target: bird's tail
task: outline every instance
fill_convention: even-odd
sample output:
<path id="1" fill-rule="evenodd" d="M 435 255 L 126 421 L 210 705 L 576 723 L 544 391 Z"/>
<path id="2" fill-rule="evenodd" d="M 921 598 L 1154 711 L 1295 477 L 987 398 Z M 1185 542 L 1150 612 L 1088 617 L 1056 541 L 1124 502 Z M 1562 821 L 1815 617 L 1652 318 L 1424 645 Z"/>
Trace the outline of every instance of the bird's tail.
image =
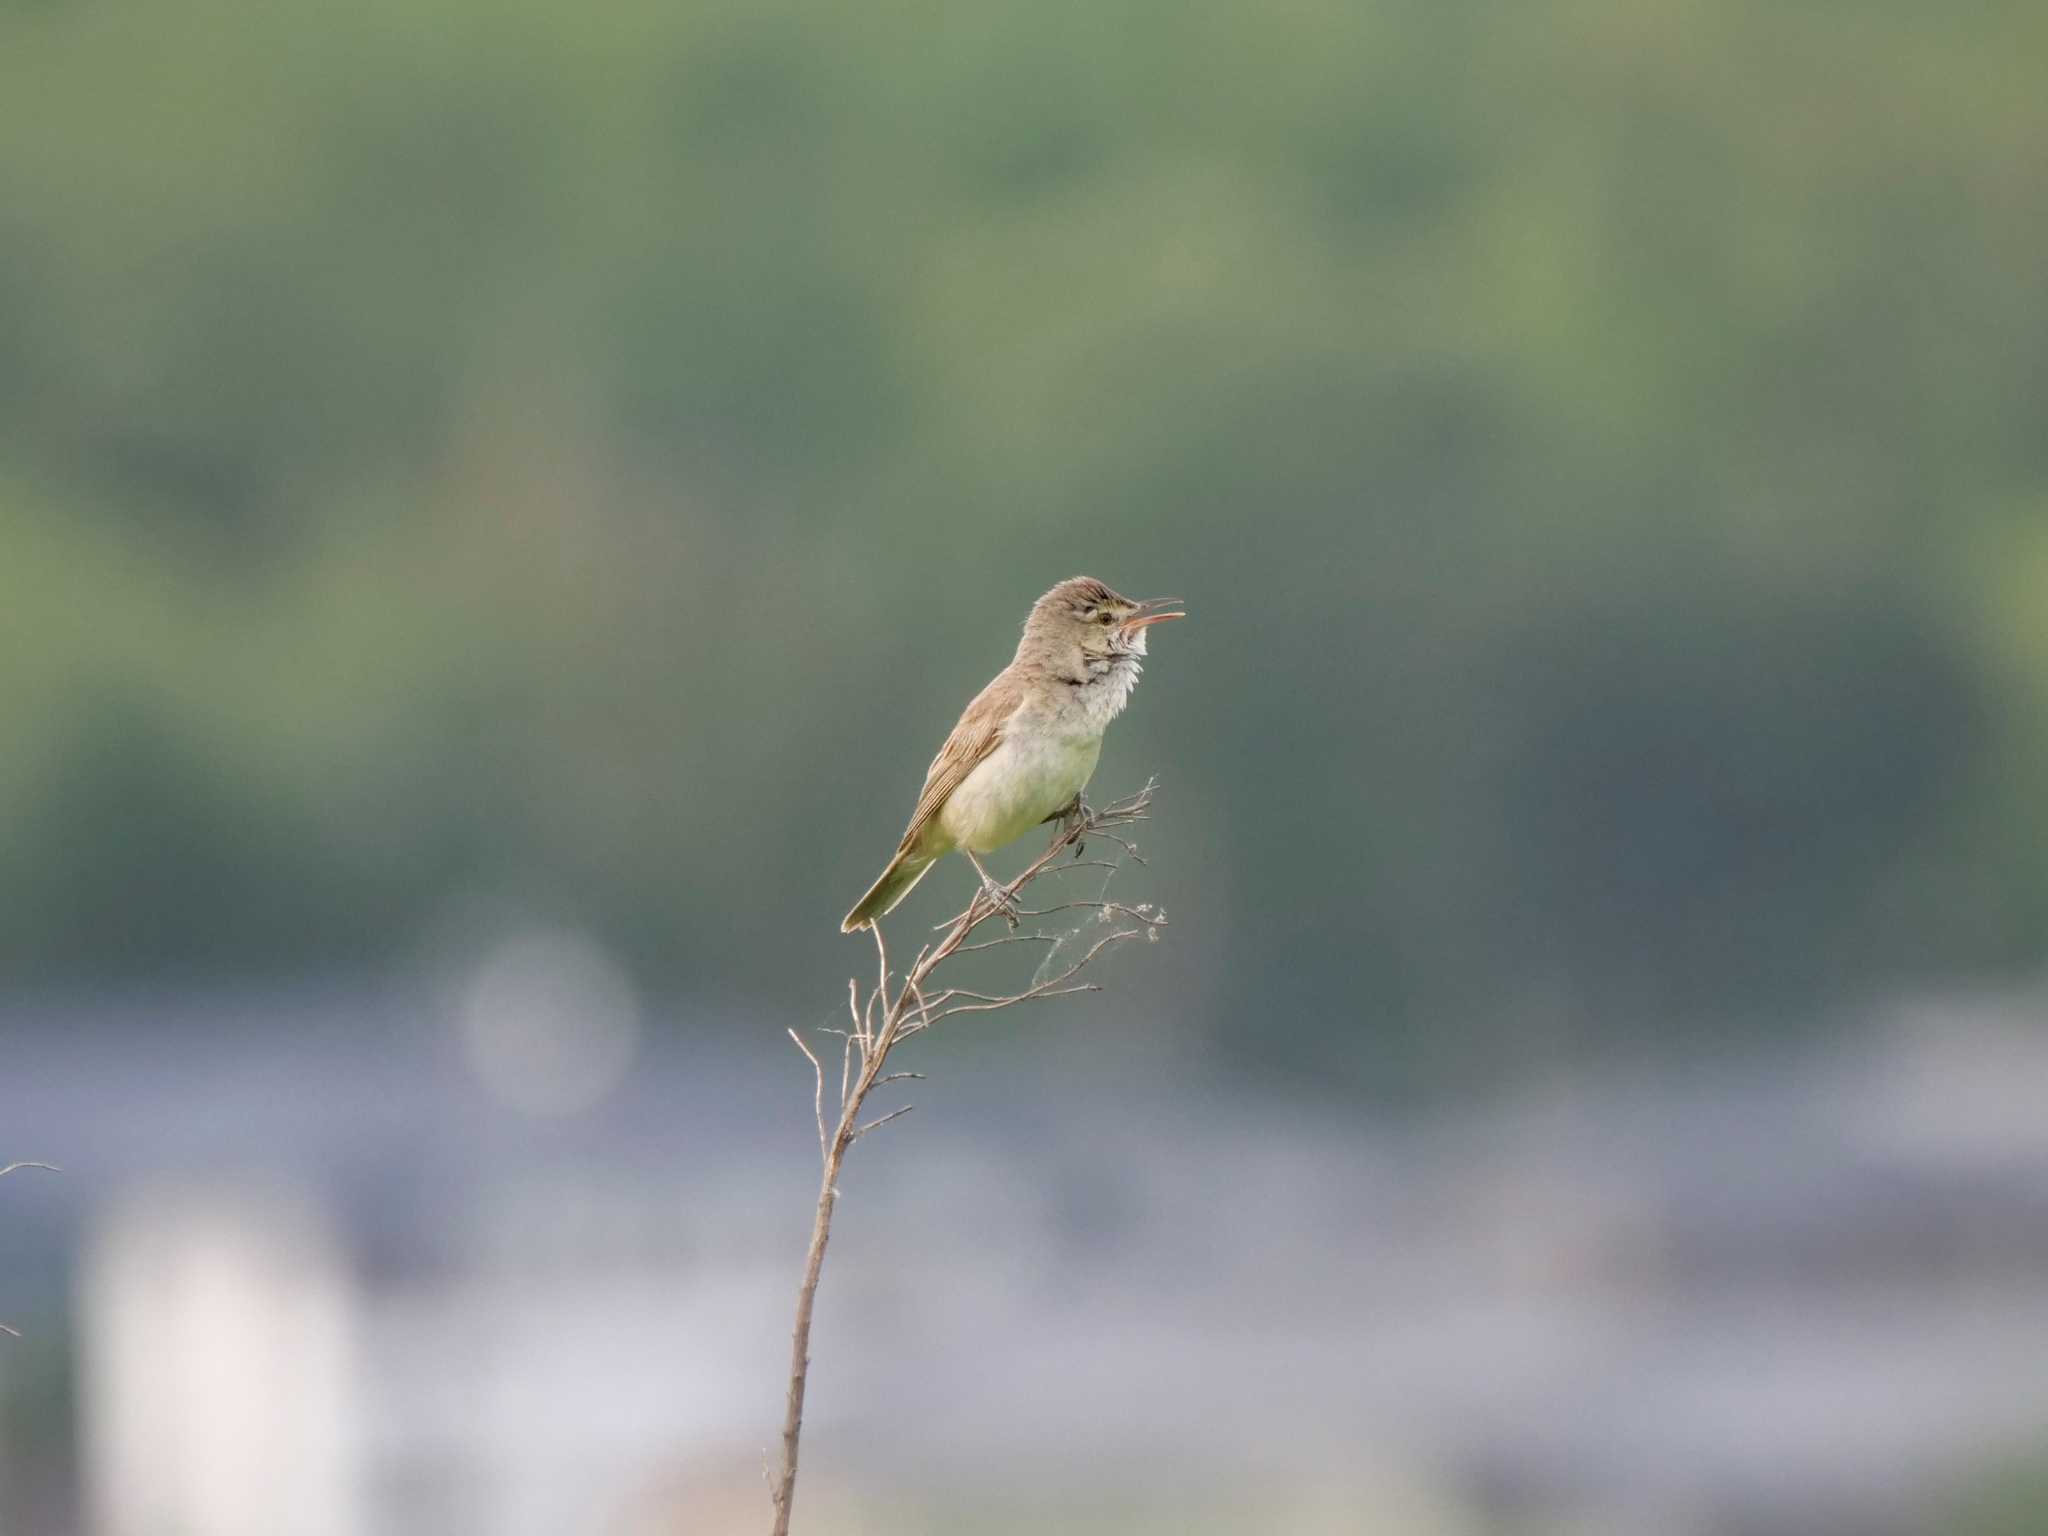
<path id="1" fill-rule="evenodd" d="M 851 932 L 871 924 L 894 909 L 936 861 L 936 857 L 911 848 L 900 851 L 842 922 L 842 932 Z"/>

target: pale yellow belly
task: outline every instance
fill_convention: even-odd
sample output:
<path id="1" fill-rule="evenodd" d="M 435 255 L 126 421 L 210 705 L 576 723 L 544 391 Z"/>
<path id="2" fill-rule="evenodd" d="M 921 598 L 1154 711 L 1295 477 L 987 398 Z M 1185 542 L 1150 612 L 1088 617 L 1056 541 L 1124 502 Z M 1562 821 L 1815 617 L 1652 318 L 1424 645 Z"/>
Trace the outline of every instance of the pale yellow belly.
<path id="1" fill-rule="evenodd" d="M 981 853 L 993 851 L 1020 837 L 1066 805 L 1084 788 L 1099 757 L 1102 736 L 1057 736 L 1007 740 L 969 774 L 951 796 L 937 818 L 942 831 L 953 844 Z"/>

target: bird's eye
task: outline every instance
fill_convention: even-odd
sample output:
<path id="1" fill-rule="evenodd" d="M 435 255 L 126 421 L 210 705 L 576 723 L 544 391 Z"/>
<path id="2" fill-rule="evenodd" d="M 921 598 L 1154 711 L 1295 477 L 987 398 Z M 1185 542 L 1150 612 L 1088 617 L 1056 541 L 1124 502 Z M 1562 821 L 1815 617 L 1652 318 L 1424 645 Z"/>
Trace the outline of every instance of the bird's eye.
<path id="1" fill-rule="evenodd" d="M 1105 624 L 1109 624 L 1113 622 L 1114 615 L 1109 610 L 1099 610 L 1096 616 L 1099 622 Z"/>

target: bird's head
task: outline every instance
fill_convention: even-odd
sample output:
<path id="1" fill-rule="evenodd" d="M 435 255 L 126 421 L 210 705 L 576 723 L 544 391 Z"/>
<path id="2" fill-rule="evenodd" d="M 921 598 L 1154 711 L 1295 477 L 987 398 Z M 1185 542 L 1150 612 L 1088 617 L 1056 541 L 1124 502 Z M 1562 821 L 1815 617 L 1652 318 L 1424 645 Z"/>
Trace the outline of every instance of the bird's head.
<path id="1" fill-rule="evenodd" d="M 1049 646 L 1073 645 L 1089 660 L 1146 655 L 1146 630 L 1153 624 L 1186 616 L 1179 599 L 1131 600 L 1093 578 L 1079 575 L 1060 582 L 1035 602 L 1025 627 L 1026 644 L 1037 641 Z"/>

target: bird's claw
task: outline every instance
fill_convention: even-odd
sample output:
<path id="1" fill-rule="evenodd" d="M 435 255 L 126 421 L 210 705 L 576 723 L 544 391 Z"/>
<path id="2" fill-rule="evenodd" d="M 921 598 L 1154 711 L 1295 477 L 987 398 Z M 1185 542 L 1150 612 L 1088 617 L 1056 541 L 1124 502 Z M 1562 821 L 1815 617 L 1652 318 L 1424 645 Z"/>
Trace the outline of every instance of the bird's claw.
<path id="1" fill-rule="evenodd" d="M 989 904 L 993 912 L 1002 916 L 1011 930 L 1017 929 L 1020 921 L 1015 901 L 1007 891 L 991 879 L 983 877 L 982 894 Z"/>
<path id="2" fill-rule="evenodd" d="M 1078 859 L 1085 850 L 1085 838 L 1074 834 L 1088 825 L 1094 813 L 1077 791 L 1070 801 L 1044 820 L 1059 823 L 1054 842 L 1063 838 L 1074 837 L 1073 857 Z"/>

